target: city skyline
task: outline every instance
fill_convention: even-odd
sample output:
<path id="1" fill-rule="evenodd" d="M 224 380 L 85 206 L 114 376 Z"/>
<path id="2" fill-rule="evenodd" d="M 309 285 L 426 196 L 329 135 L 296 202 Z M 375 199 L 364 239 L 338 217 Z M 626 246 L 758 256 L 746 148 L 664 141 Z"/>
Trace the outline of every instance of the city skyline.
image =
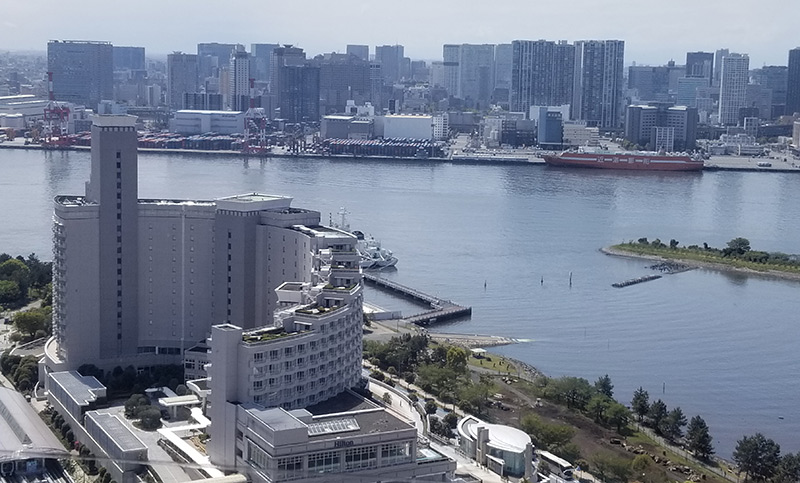
<path id="1" fill-rule="evenodd" d="M 6 6 L 2 27 L 4 51 L 45 51 L 48 40 L 90 40 L 107 41 L 119 46 L 144 46 L 149 56 L 163 56 L 174 51 L 194 53 L 199 42 L 241 43 L 249 48 L 251 43 L 277 42 L 302 46 L 311 56 L 325 52 L 345 52 L 347 44 L 368 44 L 373 52 L 376 45 L 399 44 L 405 46 L 405 55 L 414 59 L 441 60 L 443 44 L 509 43 L 513 40 L 560 40 L 617 39 L 626 41 L 625 65 L 638 64 L 660 65 L 671 59 L 682 64 L 688 51 L 713 51 L 722 48 L 749 54 L 752 68 L 767 65 L 786 65 L 789 50 L 798 46 L 791 21 L 800 13 L 800 4 L 774 4 L 776 8 L 748 9 L 744 2 L 694 2 L 678 0 L 668 3 L 649 2 L 646 9 L 639 3 L 611 0 L 602 3 L 580 0 L 565 4 L 543 4 L 509 0 L 491 5 L 491 12 L 466 8 L 452 0 L 428 3 L 412 0 L 399 9 L 358 0 L 343 0 L 334 7 L 315 0 L 301 11 L 288 4 L 270 5 L 259 21 L 261 5 L 245 0 L 233 0 L 225 5 L 228 11 L 252 11 L 252 23 L 221 23 L 215 15 L 193 15 L 185 2 L 163 4 L 148 0 L 115 6 L 115 15 L 108 18 L 104 4 L 96 0 L 86 0 L 79 9 L 73 5 L 48 1 L 40 7 L 49 13 L 29 22 L 30 9 L 19 3 Z M 746 9 L 748 22 L 740 21 Z M 142 25 L 148 25 L 144 36 Z"/>

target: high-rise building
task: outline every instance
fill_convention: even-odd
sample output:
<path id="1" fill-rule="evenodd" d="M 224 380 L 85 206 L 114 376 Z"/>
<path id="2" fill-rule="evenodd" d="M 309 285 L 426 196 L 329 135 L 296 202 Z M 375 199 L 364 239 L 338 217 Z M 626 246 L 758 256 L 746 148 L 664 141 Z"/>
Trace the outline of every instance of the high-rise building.
<path id="1" fill-rule="evenodd" d="M 318 56 L 313 60 L 320 69 L 319 82 L 321 109 L 324 114 L 343 113 L 348 100 L 353 100 L 358 105 L 362 105 L 366 102 L 373 102 L 371 93 L 370 74 L 370 66 L 369 62 L 353 55 L 332 53 Z"/>
<path id="2" fill-rule="evenodd" d="M 188 93 L 191 94 L 199 92 L 198 75 L 198 57 L 194 54 L 186 54 L 179 52 L 175 52 L 167 56 L 167 105 L 172 109 L 178 109 L 187 108 L 183 104 L 184 95 Z"/>
<path id="3" fill-rule="evenodd" d="M 714 76 L 714 54 L 709 52 L 687 52 L 686 57 L 686 77 L 701 78 L 706 78 L 710 86 Z"/>
<path id="4" fill-rule="evenodd" d="M 230 59 L 229 82 L 229 103 L 232 110 L 237 111 L 245 111 L 249 108 L 250 88 L 250 55 L 246 52 L 238 51 L 233 53 Z"/>
<path id="5" fill-rule="evenodd" d="M 94 109 L 101 100 L 111 100 L 113 96 L 113 48 L 111 43 L 105 42 L 73 41 L 49 41 L 48 46 L 48 71 L 53 73 L 53 92 L 56 100 L 86 105 Z"/>
<path id="6" fill-rule="evenodd" d="M 400 45 L 383 45 L 375 47 L 375 61 L 381 64 L 383 79 L 385 84 L 391 85 L 398 81 L 402 78 L 404 51 L 404 46 Z"/>
<path id="7" fill-rule="evenodd" d="M 685 67 L 676 65 L 674 61 L 669 61 L 667 65 L 661 66 L 630 66 L 628 69 L 628 89 L 635 91 L 635 99 L 642 101 L 646 101 L 667 102 L 674 101 L 675 94 L 679 79 L 685 76 Z"/>
<path id="8" fill-rule="evenodd" d="M 508 104 L 511 86 L 513 55 L 512 44 L 498 44 L 495 48 L 495 60 L 494 71 L 493 92 L 492 96 L 495 101 Z"/>
<path id="9" fill-rule="evenodd" d="M 708 87 L 708 79 L 700 77 L 686 77 L 678 79 L 676 95 L 676 105 L 692 107 L 697 107 L 698 89 L 700 89 Z"/>
<path id="10" fill-rule="evenodd" d="M 369 45 L 358 45 L 348 44 L 346 47 L 346 54 L 355 56 L 360 59 L 365 61 L 369 61 Z"/>
<path id="11" fill-rule="evenodd" d="M 280 46 L 277 44 L 255 44 L 251 44 L 251 75 L 256 81 L 263 82 L 269 82 L 270 78 L 271 56 L 273 50 Z"/>
<path id="12" fill-rule="evenodd" d="M 589 40 L 575 42 L 575 63 L 572 110 L 574 118 L 602 128 L 615 128 L 621 125 L 622 120 L 624 47 L 624 40 Z"/>
<path id="13" fill-rule="evenodd" d="M 729 54 L 729 49 L 720 49 L 715 52 L 714 60 L 713 73 L 713 85 L 719 86 L 721 76 L 722 62 L 723 58 Z"/>
<path id="14" fill-rule="evenodd" d="M 141 71 L 146 69 L 145 62 L 145 47 L 113 46 L 112 54 L 113 54 L 113 71 L 126 70 L 137 70 Z"/>
<path id="15" fill-rule="evenodd" d="M 456 96 L 467 101 L 469 108 L 478 106 L 483 102 L 487 102 L 491 97 L 494 79 L 494 44 L 461 44 L 459 51 L 459 66 L 458 87 Z"/>
<path id="16" fill-rule="evenodd" d="M 787 78 L 786 105 L 785 114 L 791 115 L 800 111 L 800 47 L 789 51 Z"/>
<path id="17" fill-rule="evenodd" d="M 751 77 L 752 81 L 772 91 L 771 104 L 771 112 L 769 117 L 773 119 L 778 117 L 784 115 L 786 106 L 788 82 L 788 66 L 765 66 L 751 71 Z"/>
<path id="18" fill-rule="evenodd" d="M 719 123 L 723 125 L 737 125 L 739 122 L 739 109 L 746 107 L 746 100 L 747 86 L 749 79 L 749 58 L 746 54 L 730 53 L 722 58 L 720 84 L 719 117 Z"/>
<path id="19" fill-rule="evenodd" d="M 443 62 L 444 84 L 442 85 L 450 96 L 457 97 L 459 89 L 459 80 L 460 70 L 459 66 L 461 45 L 453 44 L 445 44 L 443 47 Z"/>
<path id="20" fill-rule="evenodd" d="M 315 232 L 297 226 L 319 227 L 319 213 L 291 207 L 291 198 L 254 194 L 214 200 L 137 199 L 137 136 L 134 116 L 97 116 L 93 119 L 90 181 L 83 196 L 67 195 L 57 196 L 54 203 L 54 281 L 53 339 L 45 346 L 46 372 L 76 369 L 83 364 L 94 364 L 102 369 L 182 362 L 183 351 L 207 337 L 214 323 L 234 323 L 245 329 L 274 325 L 274 311 L 280 306 L 275 288 L 287 281 L 310 282 L 317 258 L 312 249 Z M 335 285 L 349 285 L 342 271 Z M 351 278 L 359 275 L 357 270 L 350 270 Z"/>
<path id="21" fill-rule="evenodd" d="M 199 75 L 201 79 L 209 77 L 219 78 L 219 68 L 227 68 L 234 51 L 245 51 L 244 46 L 240 44 L 229 44 L 212 42 L 214 43 L 197 43 L 198 67 Z"/>
<path id="22" fill-rule="evenodd" d="M 279 69 L 283 66 L 301 66 L 306 64 L 306 55 L 303 49 L 288 44 L 274 49 L 273 50 L 270 59 L 270 92 L 276 95 L 281 91 Z"/>
<path id="23" fill-rule="evenodd" d="M 298 66 L 284 65 L 278 69 L 280 90 L 277 94 L 281 118 L 293 123 L 306 122 L 319 122 L 320 118 L 320 68 L 306 65 Z"/>
<path id="24" fill-rule="evenodd" d="M 511 111 L 528 113 L 531 106 L 554 106 L 572 103 L 575 66 L 575 46 L 565 42 L 514 40 L 512 44 L 512 65 L 510 107 Z"/>

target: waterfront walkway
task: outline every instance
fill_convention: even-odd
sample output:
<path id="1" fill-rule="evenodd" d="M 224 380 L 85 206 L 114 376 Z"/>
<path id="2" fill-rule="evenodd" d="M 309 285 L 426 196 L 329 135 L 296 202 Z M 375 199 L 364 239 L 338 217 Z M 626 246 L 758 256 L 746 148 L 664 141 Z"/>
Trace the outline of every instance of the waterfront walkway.
<path id="1" fill-rule="evenodd" d="M 398 294 L 422 304 L 426 304 L 431 306 L 431 310 L 404 318 L 402 322 L 420 325 L 427 325 L 434 322 L 470 316 L 472 312 L 472 308 L 467 306 L 462 306 L 451 301 L 439 298 L 428 294 L 421 291 L 370 273 L 364 273 L 363 276 L 365 281 L 381 289 Z"/>

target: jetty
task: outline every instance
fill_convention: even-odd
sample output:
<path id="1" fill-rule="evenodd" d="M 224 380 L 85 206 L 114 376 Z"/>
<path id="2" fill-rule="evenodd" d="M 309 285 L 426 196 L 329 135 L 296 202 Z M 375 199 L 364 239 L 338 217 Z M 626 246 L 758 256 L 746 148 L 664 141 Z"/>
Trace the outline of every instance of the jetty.
<path id="1" fill-rule="evenodd" d="M 470 316 L 472 312 L 472 308 L 468 306 L 463 306 L 450 301 L 433 296 L 418 290 L 370 273 L 363 273 L 363 277 L 365 281 L 379 288 L 405 297 L 422 304 L 431 306 L 430 310 L 403 318 L 403 322 L 421 325 L 427 325 L 436 322 Z"/>
<path id="2" fill-rule="evenodd" d="M 662 275 L 647 275 L 640 277 L 636 278 L 627 280 L 621 282 L 613 283 L 612 286 L 616 288 L 623 288 L 632 285 L 662 278 Z"/>

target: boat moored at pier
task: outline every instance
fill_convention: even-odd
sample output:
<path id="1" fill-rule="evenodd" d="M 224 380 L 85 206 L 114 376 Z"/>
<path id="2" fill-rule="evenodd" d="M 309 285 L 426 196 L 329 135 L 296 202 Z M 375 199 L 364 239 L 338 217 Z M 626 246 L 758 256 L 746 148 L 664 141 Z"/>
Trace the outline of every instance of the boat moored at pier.
<path id="1" fill-rule="evenodd" d="M 667 171 L 701 171 L 705 164 L 702 158 L 695 158 L 685 153 L 677 154 L 649 152 L 626 152 L 614 153 L 601 151 L 595 152 L 571 151 L 565 151 L 559 154 L 542 156 L 546 164 L 553 166 L 595 168 L 605 169 Z"/>

